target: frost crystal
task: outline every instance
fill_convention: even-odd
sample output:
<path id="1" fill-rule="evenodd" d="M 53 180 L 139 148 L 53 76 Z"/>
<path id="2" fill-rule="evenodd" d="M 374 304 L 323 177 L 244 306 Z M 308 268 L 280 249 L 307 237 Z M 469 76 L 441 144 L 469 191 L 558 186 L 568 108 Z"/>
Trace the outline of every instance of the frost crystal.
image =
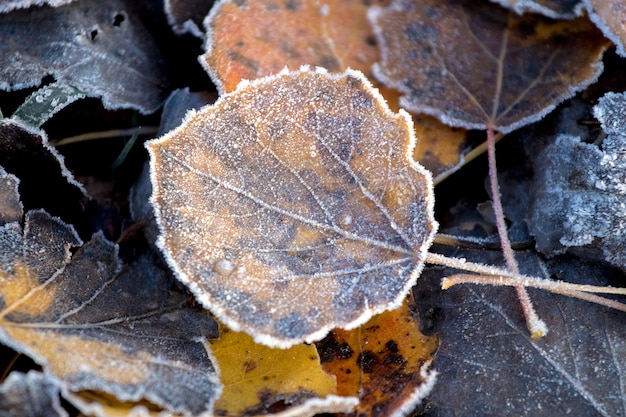
<path id="1" fill-rule="evenodd" d="M 563 135 L 557 138 L 555 143 L 547 147 L 536 163 L 543 168 L 537 174 L 535 191 L 531 203 L 530 227 L 537 240 L 537 249 L 550 254 L 564 251 L 569 247 L 587 246 L 600 249 L 606 261 L 626 270 L 626 94 L 607 93 L 594 109 L 594 115 L 600 122 L 604 131 L 608 136 L 604 139 L 601 150 L 594 145 L 581 142 L 579 138 Z"/>

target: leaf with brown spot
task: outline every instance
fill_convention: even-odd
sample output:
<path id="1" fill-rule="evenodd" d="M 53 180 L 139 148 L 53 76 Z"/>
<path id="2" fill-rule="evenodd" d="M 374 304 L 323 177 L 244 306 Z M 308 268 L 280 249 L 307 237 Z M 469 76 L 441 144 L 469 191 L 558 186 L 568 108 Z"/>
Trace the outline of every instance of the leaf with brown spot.
<path id="1" fill-rule="evenodd" d="M 337 397 L 337 383 L 335 378 L 322 370 L 316 348 L 310 345 L 295 345 L 286 350 L 274 349 L 255 343 L 249 335 L 222 327 L 219 338 L 211 342 L 211 347 L 220 370 L 220 379 L 224 386 L 222 393 L 215 404 L 214 414 L 227 416 L 262 415 L 286 412 L 302 416 L 334 412 L 351 412 L 358 401 L 355 397 Z"/>
<path id="2" fill-rule="evenodd" d="M 418 323 L 410 309 L 413 302 L 408 297 L 400 308 L 377 315 L 359 328 L 348 331 L 340 329 L 333 330 L 329 336 L 317 344 L 326 371 L 337 376 L 338 394 L 360 396 L 360 402 L 354 413 L 359 417 L 372 416 L 396 416 L 405 415 L 413 410 L 433 387 L 436 373 L 427 371 L 427 363 L 432 360 L 439 343 L 437 336 L 426 336 L 420 333 Z"/>
<path id="3" fill-rule="evenodd" d="M 540 119 L 558 104 L 596 80 L 602 70 L 601 57 L 608 44 L 601 34 L 586 18 L 569 21 L 555 21 L 536 15 L 521 16 L 484 2 L 443 0 L 397 0 L 386 9 L 372 8 L 369 15 L 375 30 L 381 52 L 381 62 L 374 67 L 374 73 L 381 82 L 404 93 L 400 104 L 411 111 L 433 115 L 449 125 L 482 130 L 490 128 L 506 133 Z"/>
<path id="4" fill-rule="evenodd" d="M 334 327 L 355 328 L 375 314 L 398 307 L 416 280 L 437 226 L 433 216 L 433 200 L 430 174 L 412 160 L 415 139 L 407 113 L 393 114 L 362 74 L 352 71 L 337 75 L 305 69 L 245 83 L 209 107 L 188 115 L 182 126 L 147 145 L 151 157 L 152 199 L 161 232 L 158 244 L 178 278 L 188 286 L 200 302 L 232 329 L 246 331 L 259 343 L 282 347 L 321 339 Z"/>
<path id="5" fill-rule="evenodd" d="M 295 71 L 302 65 L 321 66 L 331 71 L 340 72 L 350 67 L 368 73 L 370 65 L 377 59 L 378 53 L 366 14 L 369 6 L 359 0 L 324 3 L 318 0 L 299 0 L 280 2 L 261 0 L 252 2 L 222 1 L 215 5 L 205 23 L 207 34 L 205 45 L 206 52 L 200 60 L 221 92 L 232 92 L 242 79 L 250 80 L 278 73 L 286 66 Z M 376 0 L 375 3 L 384 7 L 390 0 Z"/>
<path id="6" fill-rule="evenodd" d="M 158 407 L 174 412 L 194 414 L 209 410 L 219 390 L 219 384 L 205 347 L 199 340 L 217 335 L 216 323 L 203 312 L 188 306 L 188 296 L 170 291 L 172 282 L 163 271 L 157 268 L 150 257 L 142 257 L 121 271 L 116 246 L 104 239 L 100 232 L 84 245 L 71 227 L 42 211 L 32 211 L 26 214 L 23 231 L 18 222 L 9 223 L 0 228 L 0 341 L 15 350 L 31 357 L 60 382 L 63 391 L 101 391 L 127 402 L 147 401 Z M 70 248 L 81 246 L 73 256 Z"/>

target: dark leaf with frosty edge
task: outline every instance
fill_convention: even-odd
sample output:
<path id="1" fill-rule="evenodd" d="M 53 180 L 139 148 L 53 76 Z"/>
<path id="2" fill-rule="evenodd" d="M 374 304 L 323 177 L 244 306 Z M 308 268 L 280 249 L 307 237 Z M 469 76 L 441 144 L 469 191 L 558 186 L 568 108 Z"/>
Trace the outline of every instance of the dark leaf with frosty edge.
<path id="1" fill-rule="evenodd" d="M 0 387 L 0 415 L 14 417 L 67 417 L 68 413 L 62 408 L 59 396 L 59 387 L 54 380 L 47 375 L 35 371 L 31 371 L 26 374 L 12 371 Z"/>
<path id="2" fill-rule="evenodd" d="M 396 0 L 387 8 L 373 8 L 369 16 L 375 30 L 381 53 L 381 62 L 374 67 L 374 74 L 382 83 L 403 93 L 399 103 L 410 111 L 429 114 L 452 126 L 483 130 L 490 128 L 506 133 L 540 119 L 558 104 L 595 81 L 602 70 L 602 55 L 608 44 L 600 32 L 585 18 L 568 21 L 555 21 L 536 15 L 519 16 L 487 2 L 468 0 Z"/>
<path id="3" fill-rule="evenodd" d="M 128 6 L 120 0 L 103 1 L 91 0 L 82 0 L 60 7 L 41 7 L 18 10 L 0 16 L 0 35 L 4 40 L 0 45 L 0 89 L 15 90 L 39 85 L 44 77 L 50 75 L 63 84 L 75 87 L 89 96 L 101 98 L 105 107 L 110 109 L 134 108 L 144 113 L 151 113 L 159 107 L 165 98 L 167 83 L 163 61 L 156 43 L 137 16 L 126 11 Z"/>

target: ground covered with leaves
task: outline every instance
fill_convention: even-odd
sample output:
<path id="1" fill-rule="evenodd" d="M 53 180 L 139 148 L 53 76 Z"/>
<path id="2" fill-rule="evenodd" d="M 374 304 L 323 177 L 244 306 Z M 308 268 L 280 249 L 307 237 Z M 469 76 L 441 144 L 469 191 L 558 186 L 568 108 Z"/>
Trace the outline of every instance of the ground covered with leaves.
<path id="1" fill-rule="evenodd" d="M 0 6 L 0 238 L 0 415 L 53 417 L 73 415 L 116 416 L 310 416 L 320 414 L 364 416 L 626 416 L 626 124 L 626 7 L 618 0 L 347 0 L 323 2 L 316 0 L 140 0 L 6 0 Z"/>

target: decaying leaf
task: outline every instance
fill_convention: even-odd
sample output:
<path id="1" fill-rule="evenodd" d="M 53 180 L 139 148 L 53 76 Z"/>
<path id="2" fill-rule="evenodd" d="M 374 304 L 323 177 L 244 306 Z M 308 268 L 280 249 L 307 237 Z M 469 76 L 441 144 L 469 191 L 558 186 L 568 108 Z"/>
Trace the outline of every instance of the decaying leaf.
<path id="1" fill-rule="evenodd" d="M 319 340 L 333 327 L 354 328 L 380 312 L 398 307 L 416 280 L 437 226 L 434 217 L 430 174 L 411 160 L 415 141 L 409 116 L 404 111 L 394 115 L 360 72 L 350 71 L 338 75 L 304 69 L 240 84 L 236 92 L 224 96 L 214 105 L 188 115 L 182 126 L 147 145 L 151 157 L 152 199 L 161 233 L 158 243 L 178 278 L 187 285 L 199 300 L 230 328 L 249 332 L 257 342 L 278 347 Z"/>
<path id="2" fill-rule="evenodd" d="M 357 397 L 337 396 L 337 380 L 322 370 L 315 346 L 300 344 L 285 350 L 274 349 L 255 343 L 249 335 L 222 327 L 219 338 L 211 342 L 211 347 L 220 370 L 220 379 L 224 387 L 222 394 L 215 404 L 214 414 L 227 416 L 262 415 L 287 412 L 293 415 L 308 416 L 321 413 L 337 412 L 350 413 L 358 402 Z"/>
<path id="3" fill-rule="evenodd" d="M 28 208 L 44 208 L 54 215 L 64 218 L 71 218 L 82 212 L 84 203 L 87 199 L 85 189 L 65 166 L 61 155 L 48 142 L 47 135 L 41 130 L 30 127 L 18 120 L 8 119 L 1 119 L 0 124 L 0 165 L 8 172 L 20 179 L 19 185 L 21 189 L 21 202 Z"/>
<path id="4" fill-rule="evenodd" d="M 493 2 L 509 8 L 513 10 L 520 15 L 524 13 L 539 13 L 547 17 L 555 19 L 570 19 L 576 17 L 581 16 L 582 12 L 582 0 L 490 0 Z"/>
<path id="5" fill-rule="evenodd" d="M 410 111 L 429 114 L 452 126 L 480 129 L 492 128 L 506 133 L 541 118 L 559 103 L 596 80 L 602 70 L 601 56 L 608 44 L 598 30 L 587 20 L 582 18 L 571 21 L 554 21 L 535 15 L 520 16 L 485 2 L 446 0 L 397 0 L 387 8 L 372 8 L 369 13 L 381 50 L 381 62 L 374 67 L 374 73 L 381 82 L 404 93 L 399 103 Z"/>
<path id="6" fill-rule="evenodd" d="M 626 405 L 626 392 L 623 382 L 626 360 L 626 330 L 623 313 L 559 295 L 530 290 L 536 308 L 551 330 L 546 336 L 538 340 L 529 337 L 521 312 L 510 307 L 516 303 L 514 290 L 506 288 L 489 288 L 461 285 L 442 292 L 437 291 L 442 277 L 451 272 L 426 269 L 417 284 L 416 300 L 425 317 L 420 320 L 433 322 L 431 329 L 439 334 L 441 343 L 433 364 L 438 373 L 436 386 L 424 402 L 424 417 L 449 417 L 475 415 L 490 417 L 512 416 L 545 417 L 568 415 L 606 417 L 622 415 Z M 547 270 L 557 274 L 557 278 L 576 283 L 607 285 L 609 277 L 624 279 L 616 270 L 568 257 L 555 257 L 548 262 Z M 536 256 L 517 252 L 521 270 L 539 272 Z M 475 252 L 463 251 L 462 255 L 473 261 L 491 263 L 495 260 L 487 251 Z"/>
<path id="7" fill-rule="evenodd" d="M 538 168 L 532 189 L 529 226 L 536 238 L 538 250 L 550 254 L 563 252 L 569 247 L 585 246 L 589 249 L 595 248 L 609 262 L 626 270 L 626 213 L 624 209 L 626 193 L 626 94 L 607 93 L 593 110 L 607 136 L 602 143 L 602 151 L 595 145 L 582 142 L 579 138 L 567 135 L 560 136 L 540 154 L 535 164 Z M 587 250 L 587 257 L 592 252 Z"/>
<path id="8" fill-rule="evenodd" d="M 119 401 L 138 401 L 142 399 L 173 412 L 195 414 L 211 409 L 215 397 L 219 394 L 220 386 L 201 338 L 216 337 L 217 325 L 205 313 L 186 306 L 187 296 L 169 291 L 171 283 L 164 272 L 154 266 L 149 258 L 142 258 L 121 271 L 115 246 L 98 233 L 72 256 L 69 248 L 80 245 L 81 241 L 71 227 L 42 211 L 27 212 L 23 232 L 18 223 L 9 223 L 0 229 L 0 293 L 3 299 L 0 314 L 0 341 L 17 351 L 30 356 L 63 384 L 63 391 L 101 391 L 117 397 Z"/>
<path id="9" fill-rule="evenodd" d="M 626 57 L 626 4 L 620 0 L 582 0 L 586 6 L 590 18 L 604 34 L 608 38 L 616 45 L 616 52 L 623 57 Z"/>
<path id="10" fill-rule="evenodd" d="M 408 415 L 430 391 L 435 383 L 436 373 L 428 370 L 429 364 L 438 345 L 438 336 L 426 336 L 420 333 L 419 324 L 410 311 L 410 301 L 408 297 L 400 308 L 375 316 L 359 328 L 348 331 L 336 328 L 324 339 L 317 343 L 325 370 L 337 376 L 338 394 L 360 396 L 360 402 L 353 414 L 360 417 L 373 416 L 401 416 Z"/>
<path id="11" fill-rule="evenodd" d="M 61 407 L 59 396 L 59 388 L 50 377 L 38 372 L 32 371 L 25 374 L 17 372 L 12 372 L 0 387 L 0 415 L 4 417 L 67 417 L 68 413 Z"/>
<path id="12" fill-rule="evenodd" d="M 95 0 L 82 0 L 60 7 L 42 7 L 19 10 L 0 15 L 1 36 L 6 40 L 0 43 L 0 89 L 13 90 L 39 85 L 45 76 L 50 75 L 63 84 L 76 87 L 90 96 L 101 97 L 105 108 L 115 109 L 131 107 L 145 113 L 150 113 L 156 110 L 165 98 L 166 79 L 164 65 L 156 43 L 136 15 L 127 12 L 128 5 L 120 0 L 103 2 Z"/>
<path id="13" fill-rule="evenodd" d="M 320 66 L 334 72 L 341 72 L 350 67 L 369 73 L 369 67 L 377 58 L 378 52 L 373 40 L 373 34 L 366 18 L 367 3 L 356 0 L 326 3 L 316 0 L 276 2 L 267 0 L 247 2 L 224 0 L 217 3 L 206 20 L 207 38 L 205 44 L 206 52 L 200 60 L 222 93 L 233 91 L 242 78 L 250 80 L 277 73 L 285 67 L 295 70 L 302 65 Z M 378 4 L 385 5 L 389 0 L 376 0 Z"/>

